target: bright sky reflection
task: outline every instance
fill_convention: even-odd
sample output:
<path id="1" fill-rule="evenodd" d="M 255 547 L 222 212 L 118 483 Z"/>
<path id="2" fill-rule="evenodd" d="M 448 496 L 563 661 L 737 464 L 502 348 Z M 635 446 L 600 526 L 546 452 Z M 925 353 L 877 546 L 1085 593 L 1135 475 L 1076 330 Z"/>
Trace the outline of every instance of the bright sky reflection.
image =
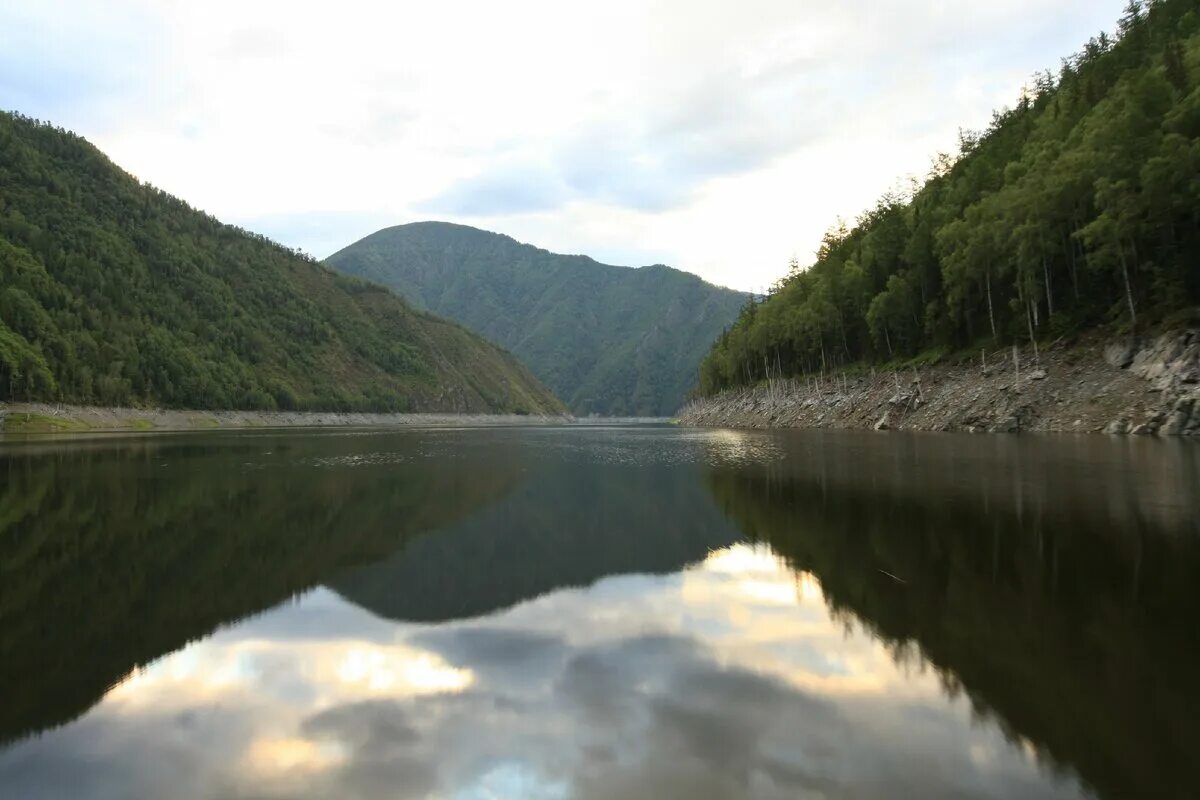
<path id="1" fill-rule="evenodd" d="M 83 779 L 101 758 L 109 762 L 108 782 L 87 776 L 85 797 L 150 796 L 165 790 L 178 799 L 221 796 L 388 798 L 533 798 L 661 796 L 655 786 L 697 797 L 786 797 L 888 797 L 887 782 L 921 770 L 925 786 L 972 796 L 1077 797 L 1080 789 L 1071 782 L 1046 783 L 1031 752 L 1009 744 L 992 725 L 979 725 L 965 702 L 947 700 L 934 673 L 898 664 L 882 645 L 831 616 L 815 577 L 795 574 L 764 546 L 734 545 L 681 573 L 661 577 L 625 576 L 606 579 L 589 588 L 559 591 L 488 617 L 433 626 L 386 623 L 323 589 L 158 660 L 117 686 L 80 721 L 25 742 L 0 756 L 0 768 L 56 761 L 69 767 L 63 774 Z M 314 607 L 323 611 L 323 628 L 288 636 Z M 49 797 L 64 787 L 42 777 L 31 797 Z"/>

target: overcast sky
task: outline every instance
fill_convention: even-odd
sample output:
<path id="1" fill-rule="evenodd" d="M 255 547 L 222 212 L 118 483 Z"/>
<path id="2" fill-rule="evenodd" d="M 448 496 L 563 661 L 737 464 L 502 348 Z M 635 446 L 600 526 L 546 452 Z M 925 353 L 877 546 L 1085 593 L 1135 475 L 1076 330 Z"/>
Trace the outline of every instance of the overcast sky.
<path id="1" fill-rule="evenodd" d="M 850 220 L 906 175 L 923 174 L 936 151 L 953 149 L 959 127 L 983 127 L 995 107 L 1012 103 L 1032 73 L 1077 50 L 1088 37 L 1113 26 L 1126 0 L 840 0 L 752 0 L 389 2 L 229 2 L 0 0 L 0 107 L 51 121 L 88 137 L 128 171 L 219 217 L 323 257 L 381 227 L 425 219 L 451 220 L 501 232 L 546 248 L 624 265 L 666 263 L 734 288 L 761 289 L 783 274 L 791 257 L 809 262 L 822 234 L 840 215 Z"/>

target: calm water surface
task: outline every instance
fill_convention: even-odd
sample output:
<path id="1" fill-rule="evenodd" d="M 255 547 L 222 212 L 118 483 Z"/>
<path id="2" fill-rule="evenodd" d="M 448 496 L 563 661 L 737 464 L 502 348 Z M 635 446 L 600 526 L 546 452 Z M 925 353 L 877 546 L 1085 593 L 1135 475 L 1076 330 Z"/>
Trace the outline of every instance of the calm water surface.
<path id="1" fill-rule="evenodd" d="M 1002 437 L 841 433 L 754 433 L 632 427 L 255 433 L 11 441 L 0 445 L 0 797 L 7 798 L 800 798 L 1195 798 L 1200 710 L 1200 446 L 1138 439 Z"/>

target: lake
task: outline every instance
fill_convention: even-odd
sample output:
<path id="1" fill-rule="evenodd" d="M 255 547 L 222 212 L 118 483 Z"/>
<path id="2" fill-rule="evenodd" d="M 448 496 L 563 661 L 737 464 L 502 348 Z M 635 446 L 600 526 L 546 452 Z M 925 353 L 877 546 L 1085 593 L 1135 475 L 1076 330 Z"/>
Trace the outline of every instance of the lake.
<path id="1" fill-rule="evenodd" d="M 649 425 L 532 428 L 289 431 L 24 439 L 0 443 L 0 795 L 4 798 L 455 798 L 1194 798 L 1196 746 L 1200 738 L 1200 447 L 1185 442 L 1130 438 L 693 430 Z"/>

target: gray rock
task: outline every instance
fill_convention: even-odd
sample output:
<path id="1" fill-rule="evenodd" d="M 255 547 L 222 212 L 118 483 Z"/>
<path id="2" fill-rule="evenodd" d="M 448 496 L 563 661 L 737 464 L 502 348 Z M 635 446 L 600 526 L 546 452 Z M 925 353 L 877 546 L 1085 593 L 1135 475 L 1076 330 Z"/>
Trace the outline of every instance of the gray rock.
<path id="1" fill-rule="evenodd" d="M 875 431 L 884 431 L 891 430 L 890 411 L 886 411 L 873 426 Z"/>
<path id="2" fill-rule="evenodd" d="M 1195 330 L 1165 334 L 1136 352 L 1129 366 L 1129 370 L 1162 391 L 1200 382 L 1200 338 Z"/>
<path id="3" fill-rule="evenodd" d="M 1182 435 L 1187 428 L 1190 415 L 1177 412 L 1172 412 L 1163 424 L 1157 431 L 1160 436 L 1175 436 Z"/>
<path id="4" fill-rule="evenodd" d="M 1036 369 L 1029 374 L 1029 380 L 1034 381 L 1039 381 L 1044 380 L 1047 376 L 1047 372 L 1043 369 Z"/>
<path id="5" fill-rule="evenodd" d="M 1127 418 L 1120 418 L 1109 423 L 1102 431 L 1107 434 L 1121 435 L 1130 433 L 1131 423 Z"/>
<path id="6" fill-rule="evenodd" d="M 1129 340 L 1112 342 L 1104 347 L 1104 358 L 1107 363 L 1119 369 L 1126 369 L 1133 361 L 1138 349 L 1137 342 L 1134 338 Z"/>
<path id="7" fill-rule="evenodd" d="M 1019 416 L 1011 415 L 997 421 L 989 430 L 993 433 L 1019 433 L 1021 428 Z"/>
<path id="8" fill-rule="evenodd" d="M 1200 425 L 1200 415 L 1195 415 L 1196 407 L 1195 398 L 1181 398 L 1176 403 L 1158 430 L 1158 434 L 1162 436 L 1174 436 L 1186 434 L 1192 424 Z"/>

